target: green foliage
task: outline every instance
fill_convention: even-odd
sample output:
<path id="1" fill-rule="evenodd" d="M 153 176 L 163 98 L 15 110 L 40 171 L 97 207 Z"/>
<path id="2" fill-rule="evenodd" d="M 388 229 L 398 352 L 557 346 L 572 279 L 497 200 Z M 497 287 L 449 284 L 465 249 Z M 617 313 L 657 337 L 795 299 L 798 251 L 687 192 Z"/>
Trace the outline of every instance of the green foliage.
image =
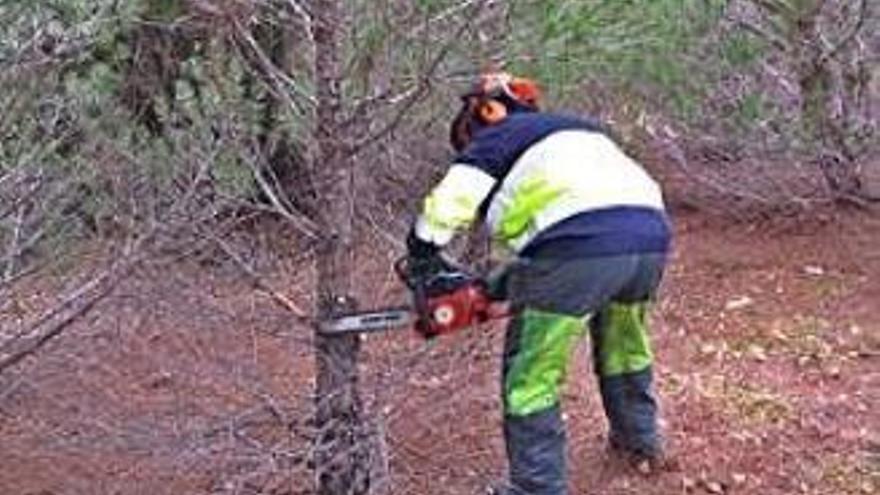
<path id="1" fill-rule="evenodd" d="M 180 0 L 145 0 L 145 17 L 156 22 L 173 22 L 185 14 L 185 8 L 184 3 Z"/>
<path id="2" fill-rule="evenodd" d="M 558 96 L 563 99 L 586 80 L 602 81 L 644 95 L 651 94 L 655 101 L 671 101 L 678 110 L 685 110 L 703 87 L 694 61 L 690 58 L 698 41 L 719 20 L 725 2 L 688 0 L 572 1 L 561 0 L 551 2 L 515 1 L 511 17 L 511 38 L 508 51 L 518 55 L 512 60 L 515 70 L 533 74 L 558 91 Z"/>
<path id="3" fill-rule="evenodd" d="M 152 218 L 171 203 L 199 167 L 210 163 L 214 190 L 238 198 L 254 197 L 254 187 L 249 168 L 241 159 L 246 140 L 237 141 L 219 133 L 226 128 L 230 136 L 254 136 L 258 127 L 258 109 L 253 97 L 241 85 L 243 71 L 236 59 L 217 46 L 212 59 L 192 56 L 180 61 L 180 77 L 171 82 L 175 90 L 170 95 L 160 90 L 150 96 L 160 117 L 168 124 L 168 133 L 157 138 L 140 125 L 123 102 L 135 47 L 137 20 L 142 14 L 176 16 L 175 2 L 118 2 L 111 0 L 54 2 L 5 2 L 0 5 L 0 20 L 10 20 L 0 25 L 0 65 L 7 64 L 16 70 L 0 72 L 3 89 L 0 104 L 7 112 L 0 120 L 0 175 L 11 177 L 43 177 L 47 184 L 29 212 L 28 229 L 44 232 L 44 239 L 32 249 L 47 253 L 63 248 L 64 244 L 95 227 L 96 219 L 107 218 L 127 224 Z M 56 46 L 83 46 L 70 57 L 49 58 L 39 64 L 29 64 L 27 47 L 36 45 L 49 34 Z M 0 217 L 0 242 L 14 228 Z M 24 194 L 16 190 L 0 190 L 1 194 Z"/>
<path id="4" fill-rule="evenodd" d="M 731 69 L 739 67 L 747 66 L 757 61 L 767 50 L 767 43 L 763 40 L 753 37 L 737 31 L 729 34 L 726 38 L 720 41 L 718 51 L 720 58 L 719 60 L 723 63 L 729 64 Z"/>
<path id="5" fill-rule="evenodd" d="M 0 118 L 0 168 L 27 167 L 67 176 L 90 192 L 88 201 L 80 199 L 80 209 L 96 216 L 107 210 L 125 210 L 131 191 L 110 181 L 126 175 L 132 186 L 161 193 L 208 160 L 214 189 L 235 199 L 255 196 L 252 165 L 267 162 L 276 142 L 297 143 L 311 136 L 314 89 L 307 31 L 291 4 L 280 0 L 251 3 L 246 22 L 214 29 L 183 0 L 0 0 L 0 68 L 21 70 L 15 79 L 0 73 L 4 88 L 0 103 L 15 118 Z M 789 55 L 804 47 L 796 35 L 805 15 L 818 5 L 816 0 L 761 0 L 757 29 L 746 33 L 730 20 L 730 1 L 714 0 L 511 0 L 476 9 L 476 3 L 453 0 L 351 0 L 346 3 L 344 68 L 341 85 L 349 133 L 344 137 L 360 144 L 380 135 L 401 141 L 410 161 L 431 152 L 436 159 L 446 148 L 445 124 L 466 79 L 491 62 L 502 60 L 508 70 L 537 78 L 548 93 L 551 107 L 608 111 L 631 126 L 641 125 L 647 112 L 694 125 L 692 129 L 749 143 L 757 133 L 801 124 L 783 111 L 779 92 L 788 90 L 792 82 L 773 75 L 776 93 L 760 76 L 771 52 Z M 249 50 L 251 40 L 284 75 L 268 74 Z M 51 44 L 75 49 L 51 63 L 27 64 L 52 52 Z M 402 132 L 377 132 L 402 114 Z M 161 130 L 150 129 L 143 119 L 148 110 L 160 123 Z M 850 26 L 829 27 L 822 33 L 838 34 Z M 364 154 L 364 163 L 382 159 Z M 32 50 L 46 44 L 46 54 Z"/>
<path id="6" fill-rule="evenodd" d="M 736 119 L 739 124 L 743 126 L 749 126 L 761 119 L 764 114 L 764 99 L 761 93 L 752 92 L 743 96 L 739 103 L 736 115 Z"/>
<path id="7" fill-rule="evenodd" d="M 875 27 L 880 23 L 880 10 L 871 6 L 871 1 L 851 0 L 836 2 L 824 2 L 817 0 L 752 0 L 748 2 L 757 14 L 739 20 L 738 28 L 727 36 L 727 47 L 734 47 L 732 59 L 750 61 L 768 54 L 764 61 L 774 79 L 786 81 L 787 111 L 768 116 L 788 146 L 808 154 L 828 154 L 829 150 L 851 161 L 871 148 L 868 129 L 877 128 L 873 118 L 870 67 L 877 67 L 876 57 L 871 57 L 869 46 L 877 40 Z M 854 184 L 860 182 L 847 171 Z M 838 188 L 837 184 L 831 183 L 831 189 Z"/>
<path id="8" fill-rule="evenodd" d="M 446 6 L 450 2 L 442 0 L 417 0 L 415 3 L 419 10 L 423 11 L 424 13 L 429 14 L 438 11 Z"/>
<path id="9" fill-rule="evenodd" d="M 823 6 L 823 0 L 756 0 L 752 2 L 762 11 L 762 19 L 765 25 L 767 35 L 776 36 L 778 41 L 784 40 L 789 43 L 798 43 L 800 31 L 803 27 L 803 22 L 815 17 L 818 12 Z"/>

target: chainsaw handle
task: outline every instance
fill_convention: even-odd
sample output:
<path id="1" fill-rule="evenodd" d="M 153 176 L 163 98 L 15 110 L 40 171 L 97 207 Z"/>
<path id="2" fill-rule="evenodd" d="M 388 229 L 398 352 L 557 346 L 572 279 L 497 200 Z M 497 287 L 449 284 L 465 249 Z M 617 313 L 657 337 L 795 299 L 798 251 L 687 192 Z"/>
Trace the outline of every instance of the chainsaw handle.
<path id="1" fill-rule="evenodd" d="M 428 297 L 425 285 L 425 281 L 420 277 L 415 277 L 408 266 L 410 261 L 409 257 L 404 256 L 395 261 L 394 266 L 394 270 L 399 279 L 405 284 L 412 294 L 413 300 L 413 304 L 416 314 L 415 328 L 420 334 L 426 338 L 432 338 L 434 335 L 430 332 L 431 324 L 431 317 L 428 302 Z"/>
<path id="2" fill-rule="evenodd" d="M 404 256 L 399 258 L 395 261 L 393 266 L 395 272 L 398 277 L 406 286 L 412 290 L 414 284 L 412 280 L 408 265 L 409 263 L 409 258 L 406 256 Z"/>
<path id="3" fill-rule="evenodd" d="M 442 258 L 442 269 L 435 272 L 427 271 L 423 273 L 412 270 L 409 264 L 413 261 L 406 256 L 395 261 L 394 268 L 397 275 L 410 290 L 412 298 L 412 305 L 416 316 L 415 327 L 416 331 L 426 338 L 453 332 L 472 325 L 509 316 L 508 306 L 493 298 L 487 281 L 471 274 Z"/>
<path id="4" fill-rule="evenodd" d="M 426 338 L 435 336 L 430 332 L 431 326 L 431 317 L 428 299 L 427 292 L 423 283 L 416 283 L 411 289 L 413 296 L 413 302 L 416 313 L 415 329 Z"/>

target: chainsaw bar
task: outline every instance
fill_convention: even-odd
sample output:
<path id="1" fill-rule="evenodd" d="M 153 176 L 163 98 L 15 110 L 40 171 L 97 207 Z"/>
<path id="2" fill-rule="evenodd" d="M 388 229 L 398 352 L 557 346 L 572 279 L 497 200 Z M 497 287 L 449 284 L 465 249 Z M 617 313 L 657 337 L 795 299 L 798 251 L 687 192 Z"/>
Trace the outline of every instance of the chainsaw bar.
<path id="1" fill-rule="evenodd" d="M 412 327 L 416 318 L 412 309 L 407 307 L 400 307 L 381 310 L 357 313 L 342 316 L 332 320 L 320 323 L 319 329 L 322 334 L 340 334 L 374 332 L 380 332 L 401 327 Z"/>

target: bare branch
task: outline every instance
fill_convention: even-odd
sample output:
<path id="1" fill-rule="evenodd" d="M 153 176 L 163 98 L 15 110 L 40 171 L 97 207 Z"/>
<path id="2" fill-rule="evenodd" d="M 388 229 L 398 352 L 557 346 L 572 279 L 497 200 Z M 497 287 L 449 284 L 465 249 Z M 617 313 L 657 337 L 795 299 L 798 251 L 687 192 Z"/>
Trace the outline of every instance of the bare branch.
<path id="1" fill-rule="evenodd" d="M 312 324 L 313 320 L 309 316 L 308 312 L 304 310 L 285 295 L 275 290 L 265 282 L 261 276 L 244 260 L 228 244 L 211 231 L 205 234 L 212 241 L 233 261 L 243 274 L 247 276 L 254 288 L 262 292 L 271 298 L 277 304 L 294 315 L 302 322 Z"/>
<path id="2" fill-rule="evenodd" d="M 269 199 L 274 209 L 273 211 L 277 213 L 310 239 L 317 239 L 319 235 L 320 230 L 319 226 L 310 219 L 300 214 L 295 213 L 293 208 L 288 207 L 276 193 L 276 191 L 267 180 L 263 173 L 263 168 L 254 159 L 248 159 L 248 163 L 254 178 L 261 190 Z"/>
<path id="3" fill-rule="evenodd" d="M 17 364 L 27 357 L 32 355 L 49 342 L 60 335 L 68 328 L 86 314 L 98 303 L 106 297 L 122 279 L 131 272 L 142 259 L 139 245 L 132 252 L 73 291 L 57 305 L 43 314 L 25 330 L 0 346 L 0 373 Z"/>
<path id="4" fill-rule="evenodd" d="M 312 27 L 313 17 L 298 0 L 287 0 L 286 4 L 290 7 L 291 11 L 295 13 L 301 20 L 305 29 L 305 34 L 309 39 L 311 45 L 314 46 L 314 40 L 312 37 Z"/>
<path id="5" fill-rule="evenodd" d="M 25 208 L 21 205 L 14 221 L 13 230 L 7 251 L 5 263 L 6 264 L 3 277 L 3 281 L 7 281 L 11 279 L 15 273 L 15 269 L 19 254 L 21 251 L 19 245 L 21 238 L 23 226 L 25 218 Z"/>
<path id="6" fill-rule="evenodd" d="M 797 15 L 797 13 L 791 5 L 785 1 L 775 0 L 752 0 L 756 5 L 762 8 L 771 14 L 789 17 Z"/>
<path id="7" fill-rule="evenodd" d="M 298 83 L 282 70 L 275 66 L 256 41 L 249 30 L 243 27 L 236 20 L 235 25 L 234 39 L 239 42 L 235 44 L 242 50 L 243 59 L 254 61 L 260 72 L 264 77 L 260 78 L 276 98 L 287 103 L 290 108 L 302 115 L 308 115 L 317 105 L 315 97 L 300 89 Z M 292 98 L 288 92 L 289 88 L 297 98 Z"/>
<path id="8" fill-rule="evenodd" d="M 840 38 L 837 42 L 826 50 L 819 58 L 818 66 L 825 65 L 828 61 L 836 57 L 838 53 L 846 47 L 861 32 L 866 20 L 868 16 L 868 8 L 867 0 L 860 0 L 857 17 L 852 25 Z"/>
<path id="9" fill-rule="evenodd" d="M 476 4 L 480 3 L 479 9 L 491 7 L 497 0 L 465 0 L 458 4 L 452 6 L 440 12 L 433 17 L 419 24 L 408 33 L 408 37 L 415 37 L 419 35 L 424 31 L 436 24 L 471 8 Z M 475 12 L 471 11 L 464 14 L 471 17 Z"/>
<path id="10" fill-rule="evenodd" d="M 744 19 L 737 19 L 736 23 L 741 28 L 749 32 L 773 46 L 777 49 L 783 51 L 787 50 L 789 48 L 788 44 L 783 38 L 772 32 L 756 24 Z"/>
<path id="11" fill-rule="evenodd" d="M 395 116 L 384 127 L 355 143 L 349 148 L 348 153 L 356 154 L 364 148 L 378 141 L 385 136 L 393 132 L 401 123 L 409 111 L 431 88 L 431 80 L 455 44 L 460 38 L 473 24 L 479 13 L 487 2 L 487 0 L 481 0 L 469 11 L 461 25 L 455 32 L 437 52 L 424 71 L 417 86 L 413 90 L 403 101 Z"/>

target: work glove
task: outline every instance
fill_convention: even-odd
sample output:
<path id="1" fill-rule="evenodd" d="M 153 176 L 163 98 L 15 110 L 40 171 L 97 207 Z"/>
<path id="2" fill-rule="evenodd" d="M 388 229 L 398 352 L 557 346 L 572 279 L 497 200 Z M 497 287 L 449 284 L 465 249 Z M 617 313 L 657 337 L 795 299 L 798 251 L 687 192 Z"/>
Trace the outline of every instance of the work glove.
<path id="1" fill-rule="evenodd" d="M 434 244 L 423 240 L 418 237 L 413 228 L 410 232 L 407 238 L 407 278 L 412 281 L 419 280 L 425 280 L 436 274 L 449 270 L 449 265 L 440 254 L 440 248 Z"/>

